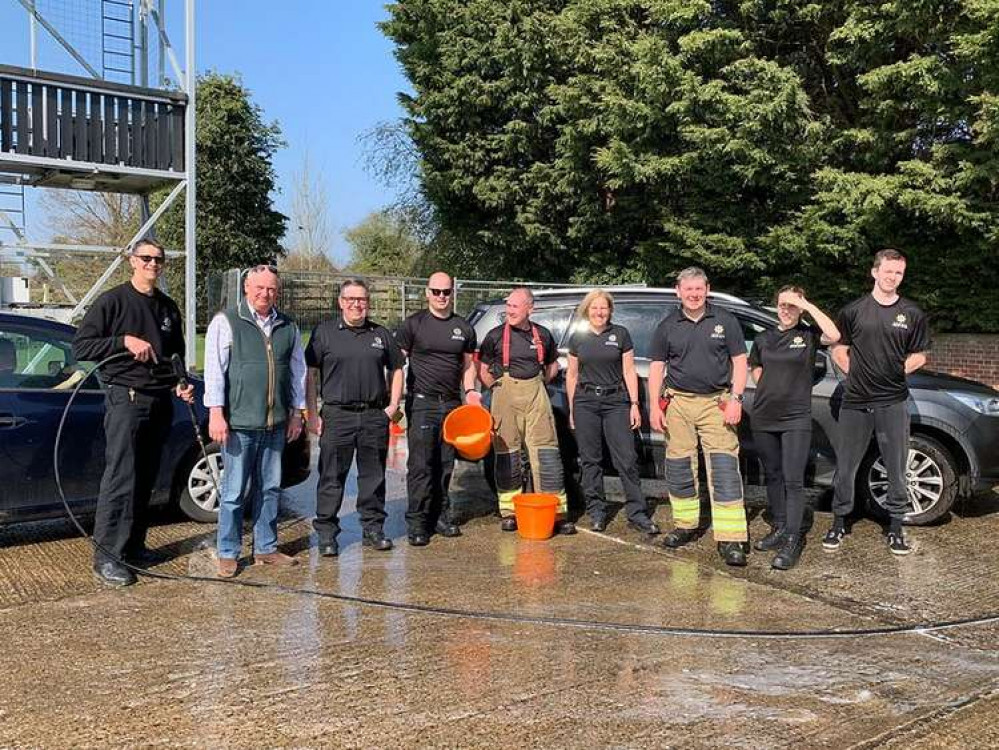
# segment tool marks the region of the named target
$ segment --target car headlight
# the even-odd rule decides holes
[[[999,397],[991,397],[976,393],[960,392],[950,392],[950,395],[957,400],[980,414],[991,416],[999,416]]]

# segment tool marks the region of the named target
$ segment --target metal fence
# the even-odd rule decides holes
[[[332,274],[324,272],[295,271],[280,273],[282,282],[278,306],[280,310],[294,319],[302,330],[308,331],[321,321],[340,317],[336,302],[339,286],[345,279],[352,278],[352,274]],[[389,327],[396,327],[409,315],[426,306],[425,294],[426,278],[379,276],[365,276],[370,288],[371,302],[369,309],[370,318]],[[572,288],[578,285],[545,283],[528,283],[517,281],[455,279],[455,309],[459,314],[468,315],[479,303],[504,297],[515,286],[525,286],[536,289],[553,288]],[[211,275],[205,286],[205,304],[199,307],[199,327],[205,327],[215,313],[233,304],[243,292],[241,280],[244,270],[232,269],[224,273]]]

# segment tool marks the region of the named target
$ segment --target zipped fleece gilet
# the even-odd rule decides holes
[[[254,320],[244,297],[236,307],[225,311],[232,333],[232,343],[226,377],[226,401],[230,428],[242,430],[269,429],[286,422],[291,404],[291,357],[298,331],[297,326],[287,317],[278,312],[269,340]]]

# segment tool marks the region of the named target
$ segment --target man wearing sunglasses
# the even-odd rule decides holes
[[[118,353],[131,352],[132,358],[116,360],[102,369],[100,376],[106,391],[104,426],[106,435],[105,467],[100,486],[93,537],[95,541],[94,573],[100,581],[111,586],[126,586],[136,582],[135,574],[121,561],[147,565],[162,561],[145,546],[148,523],[148,504],[172,418],[172,391],[189,403],[193,398],[193,386],[181,389],[170,365],[171,356],[185,354],[181,314],[175,302],[156,287],[167,257],[161,245],[147,238],[135,245],[128,258],[132,271],[131,280],[102,294],[88,310],[73,340],[73,356],[80,361],[99,361]]]
[[[339,513],[348,476],[356,454],[357,466],[357,507],[363,531],[362,544],[378,550],[391,550],[393,545],[384,533],[386,484],[385,478],[390,422],[398,412],[403,386],[403,358],[389,330],[367,318],[371,294],[367,282],[359,278],[350,278],[341,284],[338,303],[342,319],[320,323],[313,331],[305,353],[310,375],[307,379],[308,429],[320,437],[319,476],[316,517],[313,525],[318,537],[320,556],[332,557],[338,556]],[[322,412],[317,414],[317,395],[322,396]]]
[[[462,535],[451,510],[448,490],[455,460],[454,448],[442,440],[443,422],[449,412],[460,405],[463,393],[468,403],[479,404],[482,398],[475,388],[476,379],[473,356],[476,346],[475,330],[453,310],[453,281],[446,273],[436,272],[429,278],[426,293],[428,308],[407,317],[398,333],[397,342],[409,361],[406,390],[408,458],[407,471],[408,508],[406,514],[409,545],[426,546],[433,531],[445,537],[456,537]]]

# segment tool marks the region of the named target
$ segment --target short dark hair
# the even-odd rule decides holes
[[[364,278],[358,277],[350,277],[341,282],[339,289],[339,296],[343,297],[346,288],[350,286],[359,286],[365,290],[366,295],[370,297],[370,288],[368,283]]]
[[[877,269],[883,261],[902,261],[903,263],[907,263],[907,258],[901,251],[891,248],[887,248],[879,251],[875,254],[872,268]]]
[[[805,295],[804,290],[801,286],[795,285],[785,285],[776,292],[774,296],[774,305],[778,305],[779,296],[783,293],[788,292],[797,294],[803,298]]]
[[[151,238],[142,238],[133,245],[130,251],[130,255],[136,255],[139,248],[144,247],[151,247],[157,249],[165,256],[165,250],[162,244]]]

